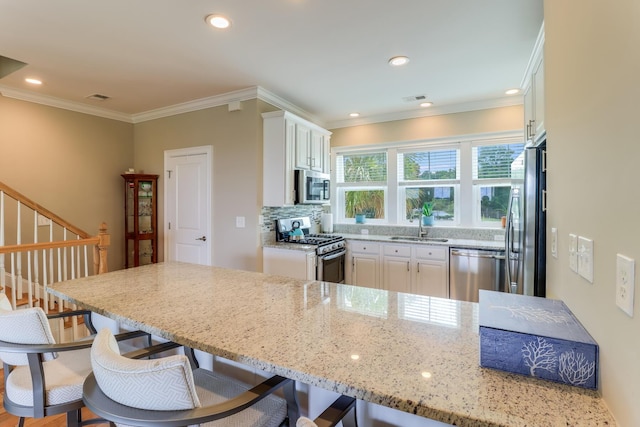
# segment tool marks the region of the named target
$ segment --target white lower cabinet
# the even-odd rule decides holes
[[[418,294],[444,298],[448,298],[448,247],[413,246],[413,287],[412,292]]]
[[[383,289],[399,292],[409,293],[413,293],[411,281],[412,281],[411,266],[411,246],[407,245],[385,244],[383,252]]]
[[[351,240],[347,242],[347,259],[345,271],[345,282],[352,285],[376,288],[381,288],[380,283],[380,244],[371,242]]]
[[[348,240],[348,258],[346,276],[346,283],[354,285],[372,287],[399,292],[439,297],[448,298],[448,247],[395,243],[391,244]]]
[[[275,274],[303,280],[316,280],[316,255],[315,251],[304,251],[267,247],[263,247],[263,272],[267,274]]]

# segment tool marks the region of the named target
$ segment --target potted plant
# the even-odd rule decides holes
[[[434,222],[433,209],[434,205],[433,202],[424,202],[422,209],[422,225],[425,226],[432,226]]]

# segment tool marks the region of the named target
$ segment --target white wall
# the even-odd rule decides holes
[[[640,325],[640,288],[635,293],[635,316],[630,318],[615,306],[615,262],[617,252],[640,261],[640,135],[638,131],[638,117],[640,94],[640,2],[636,0],[545,0],[545,72],[548,143],[548,226],[559,228],[559,256],[548,260],[548,288],[550,296],[564,300],[600,345],[600,375],[602,395],[621,426],[631,427],[640,426]],[[568,233],[585,236],[594,240],[595,254],[593,285],[568,269]],[[635,281],[640,283],[640,266],[636,265]]]

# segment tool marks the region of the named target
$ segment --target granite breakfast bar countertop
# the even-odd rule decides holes
[[[615,422],[597,392],[479,367],[478,304],[316,281],[304,281],[258,273],[179,263],[161,263],[58,283],[49,288],[50,293],[128,325],[200,350],[308,384],[425,417],[460,426],[614,426]]]

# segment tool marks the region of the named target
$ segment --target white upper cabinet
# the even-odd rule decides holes
[[[328,171],[328,165],[325,166],[325,155],[328,156],[329,144],[328,145],[329,137],[328,131],[316,129],[310,129],[302,124],[296,125],[296,162],[295,167],[299,169],[306,169],[320,172],[324,172],[326,167]]]
[[[295,154],[295,167],[302,169],[311,169],[311,152],[310,148],[311,140],[311,132],[309,128],[301,124],[297,124],[296,127]]]
[[[542,28],[537,41],[527,70],[523,81],[524,99],[524,114],[525,140],[536,142],[545,132],[545,115],[544,82],[544,58],[543,54],[544,38],[544,28]]]
[[[328,158],[330,132],[312,123],[285,111],[276,111],[262,114],[263,118],[263,206],[289,206],[295,204],[295,192],[294,169],[310,169],[320,171],[329,171]],[[313,144],[314,138],[317,144]]]

